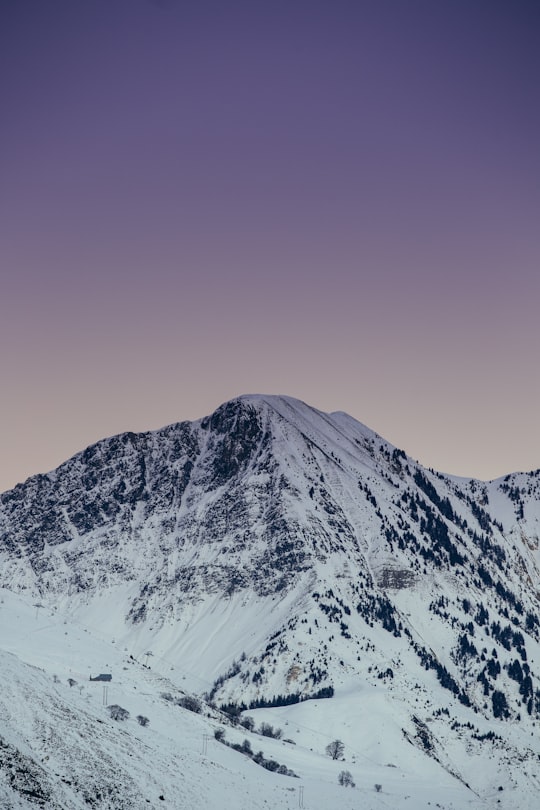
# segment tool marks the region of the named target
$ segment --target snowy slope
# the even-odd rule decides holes
[[[150,684],[151,706],[142,714],[171,711],[157,693],[158,674],[174,688],[202,696],[231,715],[277,718],[294,744],[265,739],[261,749],[302,776],[306,792],[313,787],[322,808],[346,801],[354,789],[337,786],[337,774],[346,766],[373,807],[419,806],[433,800],[449,807],[534,807],[540,779],[536,726],[540,718],[539,573],[540,475],[522,472],[488,483],[446,476],[426,469],[346,414],[325,414],[289,397],[245,396],[222,405],[212,416],[145,434],[125,434],[97,443],[47,475],[37,476],[0,496],[0,585],[19,597],[10,610],[26,609],[38,624],[49,616],[48,626],[9,633],[3,621],[0,649],[12,654],[2,665],[23,688],[48,695],[39,709],[58,719],[76,692],[49,682],[55,672],[86,681],[97,661],[84,653],[86,643],[101,644],[103,667],[112,663]],[[213,740],[213,727],[203,732],[231,766],[234,781],[245,767],[281,784],[293,778],[269,773],[244,756]],[[323,750],[332,737],[344,740],[348,764],[331,762]],[[174,707],[187,724],[226,722],[215,708],[207,719]],[[114,807],[135,792],[153,799],[128,780]],[[152,736],[131,722],[133,745]],[[241,742],[249,731],[230,728],[226,737]],[[172,758],[181,742],[175,737],[163,744]],[[23,751],[23,740],[14,736],[10,744]],[[213,806],[209,797],[188,806]],[[99,722],[84,714],[85,729]],[[29,664],[45,669],[41,681]],[[198,746],[188,745],[184,755],[189,759]],[[118,762],[138,756],[132,748]],[[113,737],[119,725],[109,721]]]
[[[201,715],[183,709],[162,696],[183,694],[167,677],[131,659],[128,651],[95,637],[91,631],[29,604],[9,593],[3,593],[0,665],[3,682],[0,703],[2,726],[0,737],[0,806],[14,808],[36,806],[68,809],[81,807],[132,808],[152,807],[239,808],[298,807],[302,788],[305,807],[321,810],[338,805],[348,810],[359,805],[375,808],[402,807],[428,808],[435,795],[443,808],[483,808],[489,806],[451,774],[404,739],[400,724],[408,722],[406,707],[392,717],[383,695],[364,689],[357,695],[345,693],[334,700],[252,712],[256,729],[265,721],[283,728],[285,740],[272,739],[230,724],[225,716],[203,704]],[[252,749],[287,766],[297,777],[271,773],[213,737],[217,729],[223,730],[226,742],[241,744],[247,739]],[[329,740],[339,735],[345,743],[344,760],[333,761],[323,752]],[[123,722],[111,720],[103,701],[107,689],[107,701],[127,709],[131,716]],[[112,681],[106,685],[90,682],[88,673],[96,673],[96,666],[112,673]],[[340,787],[336,778],[342,769],[348,769],[355,779],[355,788]],[[138,714],[149,718],[148,726],[142,728],[135,719]]]

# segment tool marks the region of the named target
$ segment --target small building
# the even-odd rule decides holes
[[[108,682],[112,680],[112,674],[99,674],[98,676],[94,677],[90,676],[90,681],[101,681]]]

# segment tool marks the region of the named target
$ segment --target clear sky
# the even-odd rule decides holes
[[[345,410],[427,465],[443,471],[486,478],[540,466],[539,302],[540,298],[540,3],[532,0],[0,0],[0,490],[53,467],[95,440],[125,430],[144,430],[208,414],[222,402],[242,393],[285,393],[326,411]]]

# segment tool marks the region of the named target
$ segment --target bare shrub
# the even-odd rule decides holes
[[[117,704],[112,704],[107,707],[111,718],[116,721],[124,721],[129,718],[130,714],[127,710]]]

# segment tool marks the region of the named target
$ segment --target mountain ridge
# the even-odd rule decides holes
[[[410,715],[406,738],[470,783],[472,778],[459,751],[470,750],[475,761],[482,762],[494,745],[475,738],[492,733],[505,740],[496,758],[523,756],[535,773],[540,752],[528,740],[540,718],[540,471],[511,474],[486,483],[430,471],[362,424],[343,413],[326,414],[288,396],[246,395],[226,402],[209,416],[140,434],[126,433],[95,443],[48,474],[36,476],[0,496],[0,585],[91,625],[97,615],[107,615],[107,633],[139,658],[147,651],[180,672],[193,691],[231,712],[292,705],[371,690],[395,706],[407,704]],[[450,717],[463,719],[449,731]]]

